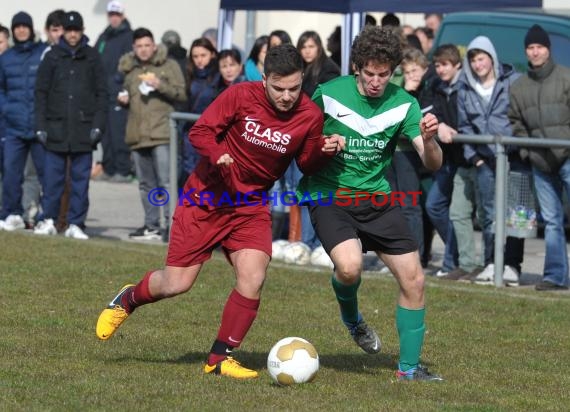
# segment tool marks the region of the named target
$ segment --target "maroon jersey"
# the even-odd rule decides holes
[[[322,151],[324,140],[322,135],[323,119],[322,111],[302,92],[296,106],[289,112],[279,112],[268,102],[262,82],[246,82],[231,86],[224,92],[206,109],[190,131],[189,138],[196,151],[202,156],[194,172],[189,176],[184,189],[185,203],[189,204],[189,193],[198,198],[201,193],[213,195],[214,203],[220,205],[219,199],[236,199],[236,195],[248,193],[248,200],[259,200],[285,172],[292,160],[295,159],[301,171],[306,174],[312,174],[322,167],[334,153],[326,153]],[[219,166],[215,163],[225,152],[233,158],[234,163],[228,166]]]

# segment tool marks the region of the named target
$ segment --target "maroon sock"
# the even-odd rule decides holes
[[[135,286],[131,288],[122,296],[121,301],[122,305],[129,314],[133,312],[136,308],[145,304],[151,303],[160,300],[151,296],[149,289],[149,284],[150,278],[154,270],[147,272],[144,276],[142,280]]]
[[[208,364],[213,365],[221,361],[226,358],[233,348],[238,348],[256,318],[260,302],[260,299],[250,299],[241,295],[234,289],[229,296],[223,311],[221,324],[216,341],[219,344],[214,344],[208,358]],[[226,345],[219,345],[223,342]]]

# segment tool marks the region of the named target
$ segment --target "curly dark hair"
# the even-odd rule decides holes
[[[357,71],[362,69],[370,62],[385,63],[389,63],[392,71],[400,64],[402,57],[402,52],[400,39],[391,29],[368,25],[364,27],[358,36],[354,40],[351,51],[351,61],[355,66]]]

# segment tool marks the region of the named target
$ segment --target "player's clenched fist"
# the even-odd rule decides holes
[[[438,121],[436,116],[431,113],[429,113],[424,116],[420,122],[420,127],[421,135],[424,140],[428,140],[432,138],[437,134],[438,128]]]
[[[337,134],[333,134],[333,135],[326,137],[325,138],[325,143],[323,146],[322,150],[325,152],[337,152],[337,153],[344,149],[345,145],[345,139],[341,136]]]

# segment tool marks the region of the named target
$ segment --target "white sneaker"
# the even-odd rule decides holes
[[[13,231],[23,229],[25,229],[25,224],[21,216],[17,215],[10,215],[4,220],[3,230],[9,231]]]
[[[474,283],[479,284],[489,285],[494,283],[494,264],[492,263],[486,266],[482,272],[480,272],[474,280]]]
[[[442,270],[444,269],[440,269],[436,272],[435,276],[438,278],[447,276],[450,273],[447,271]]]
[[[72,224],[70,224],[68,228],[65,232],[65,237],[67,237],[81,240],[85,240],[89,239],[89,238],[79,226]]]
[[[519,275],[518,271],[511,266],[505,264],[505,268],[503,274],[503,281],[506,285],[507,286],[515,287],[519,286]]]
[[[56,235],[57,233],[57,229],[55,228],[53,219],[46,219],[39,222],[34,229],[33,233],[39,235]]]

